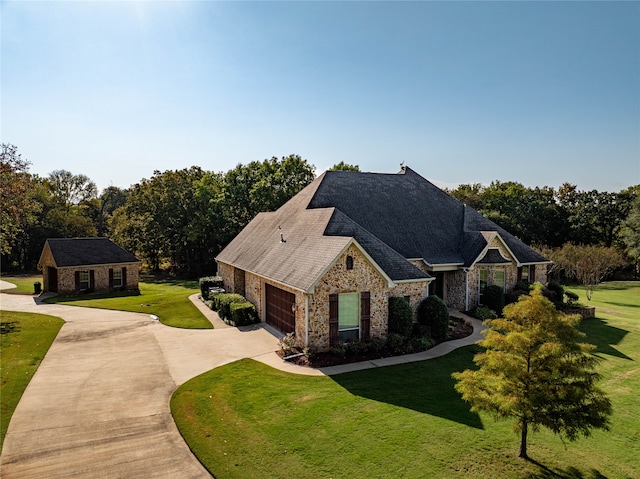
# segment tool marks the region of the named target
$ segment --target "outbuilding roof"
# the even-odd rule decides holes
[[[45,245],[45,249],[48,245],[57,268],[67,267],[130,263],[136,263],[140,261],[132,254],[107,238],[101,237],[93,238],[47,238]]]

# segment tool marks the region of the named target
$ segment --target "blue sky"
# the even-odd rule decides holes
[[[88,175],[101,189],[110,185],[127,187],[159,171],[197,166],[214,171],[225,171],[240,163],[297,153],[316,166],[318,173],[341,161],[359,165],[363,171],[397,172],[401,161],[440,186],[472,182],[517,181],[529,186],[577,184],[579,188],[614,192],[640,182],[640,2],[252,2],[193,1],[97,2],[36,1],[2,2],[1,113],[1,142],[15,144],[31,164],[31,172],[44,176],[57,168]]]

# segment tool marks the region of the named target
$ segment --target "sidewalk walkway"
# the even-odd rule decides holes
[[[450,315],[463,320],[472,322],[473,333],[467,337],[441,343],[430,349],[419,353],[391,357],[346,364],[317,369],[298,365],[285,361],[273,351],[252,358],[276,369],[296,374],[318,376],[323,374],[327,376],[368,369],[395,365],[427,360],[443,356],[456,349],[465,346],[471,345],[484,338],[481,332],[484,328],[481,321],[454,310],[450,310]],[[223,327],[227,328],[231,327],[221,320],[216,312],[212,311],[199,299],[198,294],[190,296],[191,300],[207,318],[211,321],[215,328]],[[280,332],[263,323],[260,325],[279,338],[284,335]]]

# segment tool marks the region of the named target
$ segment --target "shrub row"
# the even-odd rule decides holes
[[[343,343],[339,343],[331,348],[331,352],[337,356],[342,357],[373,356],[384,357],[402,354],[414,353],[426,350],[434,346],[435,342],[431,339],[427,337],[416,337],[412,336],[407,338],[397,333],[390,333],[386,339],[379,339],[375,338],[364,341],[352,341]]]
[[[245,299],[242,295],[230,293],[214,293],[207,303],[211,309],[218,312],[218,314],[223,321],[234,326],[242,326],[257,323],[259,319],[254,305]]]

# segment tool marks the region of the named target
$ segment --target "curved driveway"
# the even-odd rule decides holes
[[[23,395],[12,417],[0,457],[0,475],[3,479],[56,478],[205,478],[211,477],[190,451],[178,431],[170,413],[170,397],[178,386],[193,377],[220,365],[243,358],[250,357],[282,370],[311,375],[332,374],[434,358],[445,354],[458,347],[471,344],[481,338],[482,322],[473,319],[474,333],[469,337],[440,344],[424,352],[332,367],[321,370],[299,367],[282,361],[275,353],[278,348],[277,338],[262,327],[229,328],[194,295],[190,298],[215,326],[216,330],[186,330],[167,327],[145,314],[38,303],[31,296],[0,294],[0,310],[42,313],[60,317],[66,321]]]
[[[0,458],[1,478],[207,478],[211,477],[192,454],[179,433],[170,414],[170,397],[179,384],[214,367],[245,357],[270,356],[278,347],[277,338],[262,328],[242,332],[236,328],[223,328],[212,330],[186,330],[167,327],[143,314],[36,303],[31,296],[0,294],[0,308],[9,311],[24,311],[55,315],[66,321],[26,390],[11,420]]]

